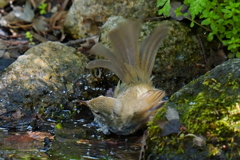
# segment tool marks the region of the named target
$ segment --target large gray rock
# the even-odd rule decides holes
[[[151,158],[156,159],[171,159],[175,160],[188,159],[239,159],[240,145],[240,85],[240,59],[232,59],[223,63],[199,78],[191,82],[175,93],[171,97],[164,107],[160,108],[154,118],[150,123],[149,128],[149,134],[147,140],[148,150],[146,151],[147,155],[151,154]]]
[[[19,118],[23,115],[28,115],[32,113],[36,114],[44,111],[46,115],[51,115],[51,113],[59,108],[62,105],[62,109],[67,106],[72,93],[73,93],[73,85],[75,80],[85,74],[85,66],[88,60],[83,54],[77,52],[74,48],[68,47],[60,43],[52,42],[45,42],[28,50],[25,54],[21,56],[0,75],[0,108],[1,118],[6,117],[8,113],[13,112],[20,113],[18,117]]]
[[[73,36],[74,38],[79,39],[83,37],[89,36],[97,34],[101,25],[105,23],[110,16],[122,16],[125,18],[143,18],[150,17],[158,15],[157,14],[156,0],[147,0],[149,1],[143,0],[74,0],[72,5],[67,16],[64,26],[65,26],[65,31]]]

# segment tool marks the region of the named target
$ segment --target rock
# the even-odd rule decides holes
[[[159,109],[153,120],[149,124],[149,132],[147,140],[148,149],[147,149],[146,153],[151,154],[151,159],[172,159],[176,160],[187,159],[239,159],[240,145],[240,90],[239,86],[240,82],[240,59],[230,59],[206,73],[206,74],[191,82],[172,95],[169,101],[163,107]],[[166,116],[170,109],[178,111],[179,118],[173,118],[173,120],[169,120]],[[178,134],[174,131],[170,128],[178,129]],[[165,135],[162,134],[164,131]]]
[[[125,18],[144,18],[154,16],[156,16],[158,8],[156,6],[156,0],[147,0],[149,1],[141,0],[100,0],[102,1],[96,0],[74,0],[72,5],[67,16],[64,26],[65,32],[71,34],[74,38],[79,39],[87,36],[96,35],[99,31],[99,27],[107,21],[110,16],[122,16]]]
[[[63,109],[68,106],[69,99],[71,99],[71,94],[73,94],[73,85],[75,80],[85,74],[85,66],[88,60],[83,54],[78,54],[74,48],[68,47],[60,43],[52,42],[45,42],[28,50],[25,54],[21,56],[4,71],[0,76],[0,108],[1,118],[6,117],[9,112],[20,112],[18,118],[21,118],[21,114],[26,115],[41,113],[45,112],[45,116],[48,116],[60,109]]]
[[[7,4],[8,6],[9,1],[8,3],[8,0],[0,0],[0,8],[4,8]]]
[[[164,45],[159,48],[156,58],[153,70],[153,74],[154,76],[153,81],[157,88],[161,88],[166,91],[167,95],[171,95],[192,80],[198,77],[206,72],[205,67],[196,67],[197,64],[204,64],[204,59],[202,55],[202,50],[198,39],[196,35],[194,35],[190,28],[181,23],[177,21],[170,21],[170,26],[171,28],[169,34],[164,42]],[[147,24],[150,25],[152,24]]]
[[[10,65],[16,60],[12,59],[0,59],[0,73],[2,71]]]

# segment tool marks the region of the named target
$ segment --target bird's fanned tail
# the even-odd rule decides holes
[[[90,52],[96,55],[102,56],[107,59],[102,59],[94,60],[88,63],[87,68],[95,68],[100,67],[109,69],[117,75],[123,83],[127,84],[134,83],[151,83],[151,75],[153,67],[155,60],[156,54],[160,44],[162,43],[167,34],[168,30],[168,22],[163,22],[158,26],[155,29],[152,34],[143,41],[140,47],[138,40],[140,29],[141,24],[139,20],[136,21],[128,20],[118,25],[120,26],[113,30],[108,34],[113,49],[113,53],[103,45],[98,43],[92,48]]]

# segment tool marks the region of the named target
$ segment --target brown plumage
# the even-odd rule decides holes
[[[106,68],[112,71],[118,76],[122,83],[119,83],[114,92],[114,97],[107,97],[101,96],[93,99],[87,102],[95,117],[95,121],[99,124],[101,130],[107,135],[110,131],[117,134],[122,135],[130,134],[145,126],[150,117],[154,115],[160,104],[160,102],[165,95],[164,91],[153,88],[151,75],[157,51],[167,34],[169,29],[168,22],[163,22],[155,28],[151,35],[144,40],[139,47],[138,39],[141,25],[140,21],[135,21],[129,20],[122,23],[115,29],[108,34],[113,50],[112,52],[100,43],[96,44],[91,50],[90,52],[96,55],[102,56],[107,59],[100,59],[94,60],[88,63],[87,68],[91,69],[99,67]]]

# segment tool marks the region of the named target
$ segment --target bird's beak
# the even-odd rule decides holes
[[[79,100],[75,100],[72,102],[76,102],[79,103],[88,107],[88,101]]]

